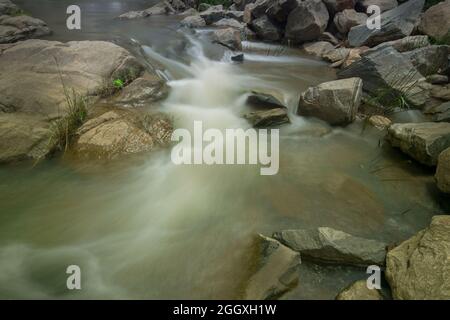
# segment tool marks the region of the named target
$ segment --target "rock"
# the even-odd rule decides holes
[[[359,77],[363,80],[363,89],[370,94],[375,96],[379,95],[380,90],[387,90],[391,93],[387,97],[391,100],[398,96],[402,96],[408,103],[414,106],[419,107],[423,106],[428,98],[428,89],[422,85],[425,80],[408,59],[391,47],[387,47],[363,56],[357,61],[338,72],[338,78]],[[393,101],[386,101],[387,104]]]
[[[265,16],[263,16],[252,21],[250,25],[251,28],[256,34],[260,39],[271,41],[277,41],[281,39],[282,37],[282,31],[280,28],[270,21],[268,17],[264,15]]]
[[[411,300],[450,300],[450,216],[446,215],[438,215],[433,217],[429,227],[419,232],[415,235],[388,252],[387,259],[386,278],[391,288],[394,299]]]
[[[383,298],[378,289],[369,289],[367,286],[367,280],[360,280],[355,282],[338,294],[335,300],[383,300]]]
[[[448,193],[450,193],[450,148],[448,148],[443,151],[439,154],[436,172],[435,176],[438,188],[443,192]]]
[[[262,93],[255,92],[251,92],[253,93],[247,97],[246,104],[257,110],[267,110],[279,108],[286,108],[286,106],[284,105],[277,99],[271,95]]]
[[[151,15],[149,12],[143,11],[129,11],[131,12],[127,12],[118,16],[119,19],[124,20],[128,20],[145,18]]]
[[[444,71],[448,66],[448,59],[449,47],[440,45],[432,45],[404,53],[403,53],[412,63],[420,73],[424,76],[426,76]]]
[[[347,48],[338,48],[329,51],[323,54],[322,57],[325,60],[333,63],[334,62],[340,61],[346,59],[351,49]]]
[[[189,8],[178,15],[182,16],[186,16],[185,17],[198,15],[200,13],[195,9],[193,8]]]
[[[250,4],[252,4],[257,0],[234,0],[234,4],[236,5],[237,10],[244,10],[245,7]]]
[[[426,110],[424,113],[432,115],[432,120],[436,122],[450,122],[450,101],[449,101],[433,107]]]
[[[417,35],[415,36],[409,36],[401,39],[385,42],[378,45],[366,51],[365,54],[367,54],[381,49],[387,47],[391,46],[399,52],[405,52],[424,47],[431,45],[427,36],[421,35]]]
[[[337,13],[342,11],[346,9],[353,9],[355,5],[355,0],[323,0],[323,1],[327,8],[329,12],[330,16],[334,16]]]
[[[303,44],[301,47],[307,54],[315,56],[320,58],[332,50],[334,50],[334,46],[331,43],[323,41],[320,41],[316,42],[312,42]]]
[[[334,45],[338,45],[340,41],[332,34],[329,32],[323,32],[318,39],[320,41],[325,41],[329,42]]]
[[[392,121],[389,119],[383,116],[379,115],[374,115],[370,117],[369,117],[368,121],[372,126],[381,131],[385,130],[391,125]]]
[[[255,7],[255,5],[254,3],[250,3],[245,6],[243,18],[243,22],[249,24],[252,22],[253,18],[252,12]]]
[[[449,82],[449,80],[447,76],[437,74],[433,74],[426,77],[427,82],[431,83],[432,84],[445,84]]]
[[[372,5],[376,5],[380,8],[380,12],[383,12],[388,11],[397,7],[399,5],[398,4],[397,0],[358,0],[355,6],[359,10],[363,12],[367,12],[368,7]]]
[[[299,3],[298,7],[289,14],[285,31],[285,37],[292,42],[297,43],[317,40],[325,30],[328,24],[329,18],[329,14],[326,7],[321,0],[306,0]]]
[[[310,117],[315,117],[325,121],[332,125],[346,125],[354,121],[357,111],[359,107],[362,95],[362,81],[358,78],[350,78],[348,79],[332,81],[323,83],[315,87],[310,88],[302,94],[299,101],[298,112],[299,115]]]
[[[204,19],[207,25],[209,25],[222,19],[226,17],[225,12],[222,5],[217,5],[219,6],[213,6],[206,10],[202,12],[200,12],[200,16]]]
[[[193,15],[195,16],[189,16],[183,19],[180,23],[182,26],[190,28],[200,28],[206,26],[206,22],[205,21],[202,17],[198,15]]]
[[[387,140],[391,143],[392,146],[400,148],[402,151],[423,164],[430,166],[436,166],[438,155],[445,149],[450,146],[450,123],[443,123],[425,122],[423,123],[397,123],[390,126],[388,130]]]
[[[365,13],[357,12],[353,9],[346,9],[341,12],[339,12],[335,15],[333,20],[334,24],[340,33],[347,34],[352,27],[362,24],[366,24],[367,16]]]
[[[225,17],[231,19],[237,20],[239,22],[243,22],[244,12],[242,11],[237,11],[229,10],[225,12]]]
[[[252,14],[253,18],[260,18],[266,15],[266,12],[267,10],[271,5],[275,4],[276,0],[256,0],[254,3],[254,7],[252,11]]]
[[[51,30],[48,27],[46,23],[41,20],[26,15],[14,16],[10,16],[4,15],[0,17],[0,43],[10,43],[28,39],[33,39],[45,36],[51,34]]]
[[[275,0],[277,1],[272,1],[272,4],[267,8],[266,13],[269,18],[281,24],[285,24],[287,20],[289,13],[298,6],[298,1],[296,0]]]
[[[167,0],[158,3],[151,7],[145,10],[139,11],[132,11],[122,14],[117,18],[122,19],[135,19],[146,18],[155,15],[165,15],[174,14],[178,12],[183,12],[187,9],[186,5],[183,1],[179,0]]]
[[[410,0],[391,10],[385,12],[380,15],[381,25],[379,29],[376,28],[370,29],[365,25],[361,25],[353,27],[348,34],[349,45],[353,47],[367,46],[371,47],[384,42],[399,39],[410,35],[417,24],[424,4],[424,0]]]
[[[243,298],[247,300],[260,300],[273,299],[277,298],[295,286],[298,281],[298,269],[301,262],[300,255],[273,239],[259,235],[258,247],[259,257],[255,272],[249,279]]]
[[[152,150],[158,146],[163,146],[168,145],[173,129],[170,120],[165,116],[161,114],[150,114],[143,116],[130,110],[115,109],[102,114],[88,121],[79,128],[77,132],[78,137],[72,149],[75,155],[85,158],[100,159],[113,159],[123,155],[143,152]]]
[[[231,60],[234,62],[243,62],[244,60],[244,54],[242,53],[241,53],[231,56]]]
[[[440,40],[445,40],[449,36],[450,32],[450,0],[446,0],[438,3],[427,10],[425,12],[422,16],[419,26],[419,30],[423,33],[435,39]]]
[[[239,31],[233,28],[225,28],[227,29],[223,29],[215,30],[213,34],[213,41],[218,43],[230,49],[231,50],[242,50],[241,36]]]
[[[198,11],[201,12],[205,11],[212,7],[212,5],[205,3],[200,3],[198,7]]]
[[[170,1],[163,1],[159,3],[158,3],[151,7],[145,10],[144,11],[149,15],[147,16],[156,15],[165,15],[172,14],[176,13],[177,9],[175,9],[172,5]],[[181,10],[185,10],[184,6]],[[178,2],[174,4],[178,4],[180,2]]]
[[[245,24],[234,19],[229,18],[225,18],[220,20],[219,21],[212,24],[213,26],[220,27],[231,27],[239,30],[243,30],[245,26]]]
[[[16,5],[9,0],[0,0],[0,16],[5,15],[13,16],[20,15],[22,12],[22,10]]]
[[[436,85],[432,86],[430,93],[430,97],[431,95],[432,97],[446,101],[450,101],[450,87],[448,84],[444,86],[438,85]]]
[[[241,33],[243,39],[246,40],[257,40],[258,37],[256,33],[247,26],[246,26]]]
[[[0,135],[0,154],[9,154],[3,159],[37,159],[47,155],[54,146],[47,140],[50,125],[49,121],[65,116],[68,108],[66,98],[61,81],[61,76],[67,89],[71,94],[73,89],[80,96],[91,95],[101,91],[110,80],[125,77],[131,81],[142,73],[143,67],[128,51],[112,43],[99,41],[87,41],[63,43],[54,41],[34,40],[27,40],[10,45],[0,54],[0,68],[2,75],[0,82],[0,107],[9,113],[0,113],[1,122],[9,121],[13,123],[23,121],[22,125],[7,135]],[[15,146],[11,151],[4,139],[22,144]],[[42,139],[46,139],[48,146],[41,148]],[[38,152],[29,146],[37,146],[43,152]],[[27,133],[26,127],[34,127]],[[12,138],[16,133],[18,138]]]
[[[143,76],[136,79],[127,86],[122,89],[117,96],[113,98],[115,105],[126,107],[141,107],[152,104],[152,103],[167,98],[169,90],[164,80],[155,75],[152,75],[147,73]]]
[[[327,227],[320,227],[316,229],[309,229],[287,230],[275,233],[273,237],[288,247],[295,251],[300,252],[302,258],[325,263],[361,266],[375,265],[382,266],[385,264],[386,250],[386,244],[375,240],[371,240],[353,236],[347,233]]]
[[[353,63],[360,60],[361,59],[361,55],[365,53],[368,48],[369,47],[362,47],[358,48],[353,48],[351,49],[346,57],[342,62],[342,66],[343,68],[347,68],[349,66]]]
[[[275,109],[255,111],[245,114],[244,117],[255,127],[259,128],[263,127],[267,127],[278,126],[282,124],[288,123],[290,122],[289,118],[287,114],[287,108],[275,108]]]

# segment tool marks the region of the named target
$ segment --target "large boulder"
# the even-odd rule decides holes
[[[301,262],[300,258],[300,254],[290,249],[279,242],[271,238],[259,235],[257,244],[258,258],[255,271],[248,281],[243,298],[250,300],[260,300],[273,299],[277,298],[294,287],[298,281],[298,269]]]
[[[355,0],[323,0],[323,1],[327,8],[330,14],[330,16],[333,16],[337,13],[342,11],[346,9],[353,9],[355,5]]]
[[[287,230],[275,233],[273,237],[288,247],[295,251],[300,252],[302,258],[325,263],[359,266],[377,265],[382,266],[385,264],[386,250],[386,244],[382,242],[354,236],[341,231],[326,227],[322,227],[315,229],[309,229]]]
[[[440,153],[447,148],[450,147],[450,123],[440,122],[442,123],[427,122],[422,123],[397,123],[390,126],[388,130],[387,140],[391,143],[392,146],[400,148],[402,151],[423,164],[430,166],[435,166],[437,163],[437,159]]]
[[[113,109],[93,118],[89,120],[80,127],[77,132],[77,138],[72,149],[73,153],[81,158],[98,159],[113,159],[123,155],[132,154],[153,150],[159,146],[165,146],[169,144],[173,128],[170,120],[162,114],[147,114],[145,115],[132,109]]]
[[[253,20],[250,25],[251,28],[256,34],[260,39],[270,41],[279,41],[282,37],[282,31],[280,27],[275,24],[265,15]]]
[[[394,299],[415,300],[421,300],[425,299],[436,300],[450,300],[450,215],[439,215],[433,217],[429,227],[419,232],[415,235],[388,252],[386,262],[386,278],[392,290],[392,295]]]
[[[366,13],[357,12],[353,9],[346,9],[341,12],[339,12],[335,15],[333,20],[334,24],[340,33],[344,34],[344,35],[348,33],[351,28],[358,25],[366,23],[367,17]]]
[[[353,283],[337,295],[336,300],[384,300],[379,290],[375,289],[368,289],[366,280],[360,280]]]
[[[412,63],[420,73],[424,76],[426,76],[434,74],[439,73],[447,69],[448,65],[449,46],[441,45],[433,45],[420,48],[404,53],[403,53]]]
[[[445,0],[447,1],[440,2],[426,10],[421,19],[419,26],[419,30],[423,33],[435,39],[444,40],[450,36],[450,0]]]
[[[362,11],[367,12],[368,7],[374,5],[378,6],[380,8],[380,12],[384,12],[393,9],[398,6],[398,4],[397,0],[358,0],[355,6],[358,10]]]
[[[296,0],[276,0],[267,8],[266,13],[270,18],[279,23],[282,24],[286,23],[289,13],[298,6],[298,1]]]
[[[238,29],[232,28],[227,28],[225,29],[219,29],[214,31],[213,36],[213,41],[218,43],[232,50],[241,50],[242,48],[241,38],[241,34]]]
[[[51,121],[65,117],[68,111],[67,97],[72,95],[73,91],[80,96],[86,96],[104,92],[106,86],[112,86],[112,79],[123,79],[130,83],[143,72],[143,66],[128,51],[112,43],[97,41],[87,41],[63,43],[54,41],[34,40],[27,40],[10,45],[0,53],[0,69],[2,73],[0,80],[0,109],[8,113],[0,112],[2,128],[8,128],[8,123],[23,123],[18,125],[6,135],[3,131],[0,135],[0,162],[7,162],[17,160],[41,158],[49,153],[53,147],[48,138],[51,134]],[[42,148],[45,139],[47,144]],[[42,150],[37,153],[36,148]]]
[[[399,39],[410,35],[419,21],[421,12],[424,4],[424,0],[411,0],[391,10],[382,13],[380,17],[381,21],[381,25],[379,29],[377,28],[369,29],[365,24],[353,27],[348,34],[349,45],[353,47],[368,46],[372,47],[383,42]]]
[[[363,80],[363,87],[366,92],[373,96],[378,96],[383,92],[387,92],[390,94],[383,94],[386,105],[393,102],[388,100],[397,100],[398,97],[402,97],[409,104],[416,107],[423,107],[429,96],[426,85],[424,87],[425,79],[412,64],[409,59],[391,47],[387,47],[363,56],[358,61],[354,62],[347,67],[338,72],[338,78],[359,77]]]
[[[350,78],[348,79],[332,81],[323,83],[315,87],[311,87],[301,95],[298,107],[298,114],[303,116],[319,118],[333,125],[346,125],[354,121],[357,111],[359,107],[362,95],[362,82],[360,78]]]
[[[325,30],[328,24],[329,18],[329,14],[327,8],[321,0],[306,0],[299,3],[298,7],[291,11],[288,17],[285,32],[285,37],[289,40],[295,43],[301,43],[318,39]]]
[[[46,23],[41,20],[26,15],[12,16],[4,15],[0,17],[0,43],[9,43],[23,40],[28,39],[32,39],[42,37],[51,34],[51,30],[49,28]]]
[[[448,148],[443,151],[440,154],[438,158],[437,168],[435,176],[438,188],[443,192],[448,193],[450,193],[450,148]]]

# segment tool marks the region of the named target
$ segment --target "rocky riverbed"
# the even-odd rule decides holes
[[[0,238],[0,271],[10,272],[10,279],[23,279],[27,272],[42,274],[47,266],[64,264],[66,256],[82,261],[93,280],[85,297],[296,299],[450,299],[450,105],[449,62],[450,0],[431,5],[422,0],[390,1],[282,0],[234,0],[230,7],[208,5],[190,0],[168,0],[147,6],[139,2],[127,12],[112,11],[105,20],[122,30],[146,29],[148,22],[156,29],[167,20],[171,36],[153,42],[140,35],[110,34],[96,30],[102,37],[64,41],[57,23],[56,30],[17,5],[28,1],[0,0],[0,192],[5,200],[0,202],[0,229],[6,236]],[[202,120],[211,127],[281,128],[280,175],[263,181],[251,168],[207,168],[180,169],[170,164],[170,136],[176,127],[191,128],[193,120]],[[42,278],[5,291],[6,282],[0,278],[0,297],[65,297],[55,279]],[[383,290],[369,290],[365,284],[367,266],[378,265],[383,272]],[[368,5],[378,5],[381,9],[381,29],[371,29],[366,25]],[[39,199],[31,195],[48,183],[48,188]],[[24,294],[36,282],[45,289]],[[178,255],[187,258],[184,267],[177,267]],[[42,263],[34,270],[28,257]],[[20,264],[27,265],[21,274],[14,268]],[[113,246],[121,251],[107,258]],[[96,230],[109,240],[105,246]],[[145,269],[138,277],[133,270]],[[42,236],[44,225],[50,232]],[[21,182],[13,189],[17,176]],[[131,247],[136,255],[127,255]],[[114,266],[104,271],[109,262]]]

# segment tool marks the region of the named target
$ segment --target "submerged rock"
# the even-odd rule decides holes
[[[362,95],[362,81],[358,78],[350,78],[348,79],[332,81],[323,83],[315,87],[312,87],[302,94],[299,101],[298,110],[299,115],[310,117],[315,117],[325,121],[333,125],[346,125],[354,121],[357,111],[359,107]]]
[[[423,106],[429,97],[428,90],[424,85],[425,79],[412,64],[409,59],[391,47],[386,47],[374,52],[362,56],[361,59],[355,62],[338,72],[338,78],[359,77],[363,80],[363,87],[366,92],[374,96],[379,95],[381,90],[387,91],[390,93],[387,97],[392,98],[402,96],[407,102],[414,106],[419,107]]]
[[[436,172],[435,176],[438,188],[443,192],[448,193],[450,193],[450,148],[448,148],[443,151],[439,154]]]
[[[328,24],[329,18],[329,14],[327,8],[321,0],[306,0],[299,3],[298,7],[291,11],[288,17],[285,33],[285,37],[289,40],[295,43],[299,43],[317,40],[325,30]]]
[[[422,14],[421,20],[419,26],[419,30],[423,33],[438,40],[443,40],[450,35],[450,0],[446,0],[438,3],[427,10]]]
[[[33,39],[45,36],[51,34],[51,30],[44,21],[26,15],[14,16],[2,15],[0,18],[0,43],[8,43],[15,42],[28,39]]]
[[[278,126],[282,124],[289,123],[290,121],[287,112],[286,108],[277,108],[273,109],[267,110],[262,110],[250,112],[243,116],[255,127],[265,127]]]
[[[286,247],[274,239],[259,235],[257,247],[258,246],[259,255],[256,270],[249,280],[243,298],[249,300],[258,300],[275,299],[291,289],[298,283],[298,268],[301,262],[300,258],[300,254]]]
[[[380,17],[381,21],[381,27],[379,28],[369,29],[366,24],[352,27],[348,35],[349,44],[353,47],[366,46],[374,46],[383,42],[399,39],[410,35],[419,21],[420,15],[424,4],[424,0],[410,0],[391,10],[382,13]]]
[[[429,227],[419,232],[415,235],[388,252],[386,263],[386,278],[391,288],[394,299],[417,300],[429,299],[434,300],[450,300],[450,216],[446,215],[439,215],[433,217]]]
[[[383,300],[383,298],[378,289],[368,289],[366,280],[360,280],[355,282],[341,292],[337,295],[336,300]]]
[[[392,146],[397,147],[405,153],[421,163],[430,166],[435,166],[437,163],[437,159],[440,153],[447,148],[450,147],[450,123],[444,123],[425,122],[423,123],[399,123],[391,125],[388,130],[387,140],[391,143]]]

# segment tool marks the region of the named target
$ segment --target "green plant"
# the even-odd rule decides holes
[[[121,90],[139,76],[139,70],[133,69],[126,69],[115,74],[112,78],[108,78],[104,79],[103,84],[99,90],[98,90],[97,94],[102,97],[107,97],[112,95]]]
[[[113,80],[113,83],[114,87],[119,88],[117,89],[122,89],[124,86],[124,81],[121,79],[117,79]]]

